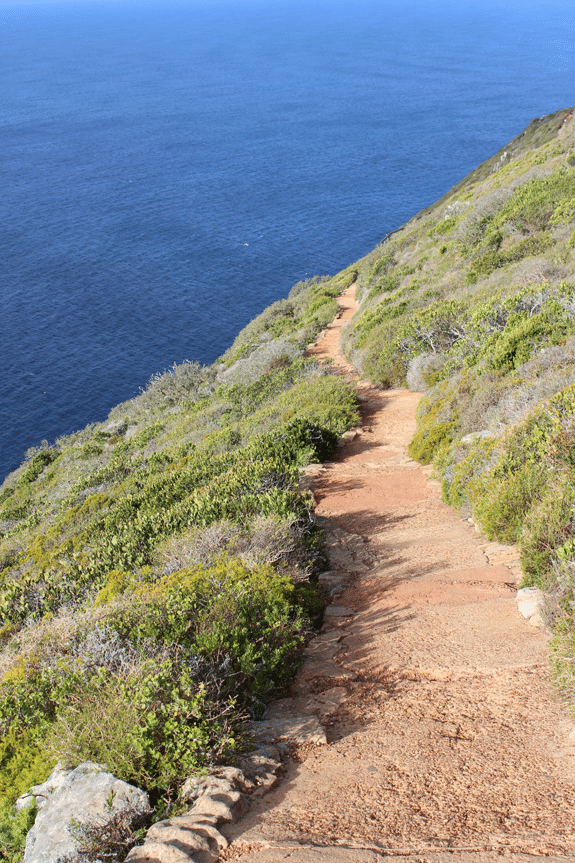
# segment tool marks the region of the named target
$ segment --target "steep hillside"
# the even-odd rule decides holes
[[[184,778],[241,746],[243,719],[260,715],[265,703],[289,682],[324,600],[314,581],[325,564],[321,534],[311,518],[311,498],[298,492],[299,468],[331,454],[341,433],[357,422],[357,400],[352,388],[303,355],[305,346],[338,311],[333,298],[355,279],[353,271],[332,279],[314,279],[294,286],[289,298],[270,307],[241,333],[220,363],[208,369],[188,362],[153,377],[140,396],[115,408],[106,421],[28,453],[26,462],[4,481],[0,494],[0,731],[0,815],[0,860],[3,840],[6,860],[20,846],[31,815],[25,812],[14,822],[9,807],[31,784],[43,781],[59,758],[74,763],[89,760],[106,763],[115,774],[151,791],[160,813],[174,803]]]
[[[33,812],[11,815],[14,798],[47,775],[57,760],[106,762],[111,771],[153,793],[157,817],[175,804],[184,778],[241,748],[244,718],[256,715],[288,684],[326,600],[314,582],[326,561],[310,498],[298,491],[299,469],[331,455],[342,432],[358,422],[357,398],[353,388],[303,352],[338,311],[334,298],[356,281],[362,306],[345,333],[345,351],[363,377],[384,388],[403,385],[426,392],[410,452],[416,460],[433,464],[446,500],[479,524],[487,536],[519,545],[527,580],[549,591],[557,682],[574,696],[575,456],[575,123],[569,109],[532,122],[522,134],[356,264],[336,276],[302,281],[248,325],[220,361],[207,369],[189,361],[154,376],[138,397],[115,408],[107,420],[29,452],[25,463],[2,483],[0,498],[0,859],[16,860]]]
[[[345,335],[347,355],[363,375],[383,387],[406,385],[426,393],[418,411],[418,429],[410,445],[410,455],[423,463],[432,463],[442,483],[444,500],[475,521],[487,537],[519,545],[526,584],[540,585],[549,593],[549,620],[555,625],[554,655],[557,681],[573,698],[575,686],[572,669],[575,650],[574,604],[575,540],[575,125],[572,108],[532,122],[523,133],[469,175],[436,204],[416,216],[356,265],[362,305]]]

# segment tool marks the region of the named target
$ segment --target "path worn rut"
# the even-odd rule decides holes
[[[294,701],[284,700],[275,711],[306,709],[318,715],[327,736],[327,745],[303,744],[294,749],[285,777],[241,822],[229,828],[226,859],[254,863],[379,863],[384,860],[485,862],[505,856],[512,861],[575,859],[575,748],[567,742],[574,723],[550,685],[547,632],[531,626],[519,615],[515,597],[518,565],[513,551],[489,543],[440,499],[438,484],[428,478],[430,471],[409,460],[405,450],[414,430],[418,395],[407,391],[381,391],[360,380],[357,384],[362,404],[362,426],[355,436],[349,433],[333,461],[306,472],[328,540],[332,570],[322,581],[336,591],[321,634],[307,649],[307,659],[294,688]],[[311,353],[332,359],[342,373],[354,376],[338,352],[339,331],[355,310],[354,287],[341,296],[342,313]]]

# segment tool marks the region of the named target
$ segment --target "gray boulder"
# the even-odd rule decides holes
[[[38,809],[41,809],[49,798],[52,793],[64,783],[72,771],[71,769],[65,769],[61,763],[58,763],[46,781],[43,783],[32,787],[30,793],[25,793],[18,798],[15,805],[15,811],[18,813],[29,806],[35,803]]]
[[[23,863],[51,863],[61,857],[77,853],[77,845],[70,830],[72,820],[77,823],[106,824],[113,815],[128,808],[140,812],[149,811],[148,794],[108,773],[102,765],[86,762],[70,771],[56,769],[46,782],[32,789],[39,811],[34,825],[27,837]],[[19,807],[26,804],[24,798],[20,798]]]

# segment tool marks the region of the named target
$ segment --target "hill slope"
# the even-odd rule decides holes
[[[334,298],[356,280],[362,308],[346,330],[345,350],[361,374],[383,387],[405,384],[426,391],[410,453],[421,462],[433,462],[447,500],[480,523],[488,536],[520,544],[527,577],[553,593],[558,677],[567,689],[573,644],[574,479],[575,311],[575,127],[570,110],[531,123],[524,133],[358,263],[337,275],[302,282],[245,328],[218,364],[206,369],[188,362],[155,376],[139,397],[114,409],[108,420],[34,451],[0,488],[0,729],[0,801],[6,816],[16,795],[45,776],[56,759],[104,761],[118,775],[151,790],[158,801],[172,802],[186,775],[238,748],[243,716],[261,713],[263,704],[287,684],[324,600],[313,581],[325,563],[320,532],[312,520],[310,499],[298,493],[298,468],[329,456],[342,432],[357,422],[357,399],[352,387],[303,355],[304,348],[338,311]]]
[[[346,354],[363,375],[383,387],[405,385],[427,393],[418,410],[418,428],[408,452],[421,463],[432,463],[443,486],[443,499],[474,520],[488,538],[518,544],[527,584],[542,586],[549,594],[549,614],[557,632],[553,648],[558,683],[575,696],[571,658],[574,652],[575,496],[575,257],[575,125],[572,108],[532,122],[522,134],[468,176],[435,205],[419,214],[356,265],[362,305],[345,334]]]

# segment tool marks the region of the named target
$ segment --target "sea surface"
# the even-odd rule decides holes
[[[575,15],[572,0],[433,0],[329,0],[87,0],[9,4],[0,2],[0,176],[0,478],[20,463],[27,448],[106,417],[112,406],[137,394],[152,374],[186,358],[209,364],[221,354],[246,323],[300,279],[316,274],[333,274],[365,254],[389,232],[430,203],[539,116],[575,103]]]

